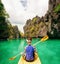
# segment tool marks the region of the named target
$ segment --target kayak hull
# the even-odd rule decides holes
[[[35,54],[35,60],[31,62],[28,62],[25,60],[24,59],[21,55],[21,57],[18,63],[19,64],[41,64],[41,62],[37,54]]]

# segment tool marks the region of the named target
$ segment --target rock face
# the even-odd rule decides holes
[[[46,35],[47,31],[47,28],[44,22],[41,22],[44,20],[37,16],[35,17],[31,20],[32,19],[27,20],[27,22],[25,26],[24,25],[24,30],[25,36],[26,36],[29,37],[27,36],[34,37],[42,36]],[[42,16],[42,18],[43,18],[43,17]]]
[[[14,26],[10,27],[10,31],[9,29],[10,35],[8,39],[17,39],[21,37],[19,30],[17,26]]]
[[[26,25],[24,27],[24,32],[26,37],[30,37],[28,36],[33,37],[41,37],[46,35],[47,34],[50,36],[48,37],[55,38],[60,38],[60,0],[49,0],[49,8],[47,12],[44,17],[41,17],[41,18],[37,16],[35,17],[31,20],[32,19],[27,20]]]
[[[13,31],[15,35],[14,36],[15,38],[19,38],[20,37],[20,33],[17,26],[13,26]]]

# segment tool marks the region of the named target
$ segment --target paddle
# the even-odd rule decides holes
[[[49,38],[48,35],[45,36],[39,41],[32,45],[35,46],[41,42],[43,42],[47,40]]]
[[[39,41],[32,45],[35,46],[38,44],[38,43],[46,41],[49,37],[47,35],[45,36]],[[21,54],[22,54],[22,52],[20,53],[15,56],[11,58],[9,58],[9,60],[13,60],[18,56]]]

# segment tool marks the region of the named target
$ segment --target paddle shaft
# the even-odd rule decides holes
[[[41,42],[46,41],[48,38],[48,36],[43,37],[40,41],[39,41],[32,45],[35,46]],[[21,55],[22,52],[20,53],[13,57],[15,57],[15,58],[20,55]]]
[[[34,44],[32,45],[35,46],[41,42],[42,41],[39,41]],[[16,57],[20,55],[22,54],[20,53],[15,56]]]

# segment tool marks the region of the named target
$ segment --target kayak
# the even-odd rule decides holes
[[[31,62],[27,62],[21,55],[21,57],[18,63],[19,64],[41,64],[41,62],[36,52],[35,54],[35,60]]]

